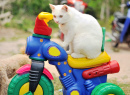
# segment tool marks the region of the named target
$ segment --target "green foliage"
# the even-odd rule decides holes
[[[85,13],[88,14],[89,14],[95,17],[96,19],[97,17],[97,16],[94,9],[91,7],[89,7],[85,9]]]
[[[23,15],[19,14],[15,16],[10,23],[7,23],[3,26],[7,27],[11,27],[26,31],[32,32],[34,28],[35,24],[35,20],[36,16],[31,15],[33,16],[26,15]],[[49,21],[48,25],[49,23],[49,27],[57,29],[58,28],[58,24],[57,24],[52,20],[50,21]]]
[[[15,16],[10,23],[6,23],[5,26],[6,27],[11,27],[16,28],[21,30],[28,31],[29,29],[33,29],[35,24],[35,17],[34,19],[26,17],[27,16],[23,17],[20,18],[20,14],[19,16]]]
[[[83,1],[87,2],[89,7],[92,7],[90,8],[94,11],[92,15],[97,18],[98,17],[99,17],[101,6],[103,0],[85,0]]]
[[[91,13],[94,17],[99,18],[100,17],[101,7],[104,2],[105,4],[105,9],[106,7],[106,0],[82,0],[84,1],[89,4],[87,5],[90,7],[91,7],[92,11],[90,11],[90,8],[86,10],[86,11],[91,12],[90,15]],[[121,0],[108,0],[109,2],[109,4],[108,4],[110,8],[110,15],[113,15],[114,12],[119,11],[120,11],[120,8]]]
[[[58,24],[55,23],[54,20],[50,20],[52,21],[49,21],[49,27],[54,28],[58,28]]]
[[[51,12],[51,10],[49,6],[50,5],[48,4],[53,2],[53,0],[15,0],[15,1],[10,4],[12,4],[12,8],[11,9],[12,13],[14,16],[11,22],[12,23],[8,23],[4,25],[7,27],[12,27],[24,30],[25,31],[29,31],[27,30],[32,29],[32,32],[35,24],[35,19],[39,13],[43,11],[47,12]],[[51,27],[57,28],[59,26],[53,22],[55,21],[50,21],[49,24],[50,28]]]
[[[14,0],[16,1],[12,3],[12,11],[13,15],[15,15],[19,14],[20,10],[22,10],[22,12],[27,14],[36,15],[42,11],[51,12],[49,5],[49,3],[52,3],[52,0]]]

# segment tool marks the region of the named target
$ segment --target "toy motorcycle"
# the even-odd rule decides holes
[[[110,57],[104,50],[104,45],[102,45],[102,52],[97,58],[93,59],[89,59],[83,58],[75,59],[68,55],[64,49],[56,43],[50,40],[51,29],[47,26],[47,21],[51,20],[52,18],[52,14],[41,12],[36,19],[34,31],[33,35],[28,37],[27,39],[27,43],[26,52],[32,60],[32,64],[31,65],[29,64],[25,65],[18,69],[16,73],[17,73],[11,81],[8,87],[8,95],[54,95],[54,89],[53,85],[51,81],[53,78],[50,72],[45,68],[44,67],[44,61],[48,60],[50,65],[55,65],[60,75],[60,77],[59,78],[63,86],[63,95],[125,95],[121,88],[118,86],[114,84],[110,83],[106,83],[107,79],[107,74],[111,73],[115,73],[119,72],[119,65],[117,61],[110,61]],[[104,44],[104,40],[105,36],[103,39]],[[104,27],[103,30],[105,32]]]
[[[130,46],[130,1],[128,2],[127,2],[126,6],[128,7],[128,11],[127,16],[125,16],[121,13],[120,12],[116,12],[114,15],[115,18],[113,22],[112,23],[112,36],[115,38],[112,38],[112,46],[114,47],[118,47],[119,43],[120,43],[124,42],[128,44],[129,48]]]

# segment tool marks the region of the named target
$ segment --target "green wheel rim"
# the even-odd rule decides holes
[[[110,94],[119,95],[125,95],[122,89],[118,86],[114,84],[110,83],[103,83],[95,87],[91,94],[92,95],[106,95]]]
[[[8,95],[19,95],[19,91],[22,86],[26,83],[29,82],[29,73],[21,75],[18,75],[18,74],[14,76],[14,77],[11,81],[8,87]],[[54,95],[54,88],[52,83],[51,80],[49,80],[46,76],[42,75],[40,80],[39,85],[42,87],[43,91],[43,95]]]

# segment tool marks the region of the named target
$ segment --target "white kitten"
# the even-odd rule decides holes
[[[62,46],[63,47],[65,48],[66,47],[69,45],[69,51],[67,52],[69,55],[70,53],[73,58],[79,58],[86,57],[90,59],[92,59],[98,57],[101,52],[102,40],[103,35],[102,34],[102,29],[101,27],[95,18],[90,15],[86,14],[83,14],[79,12],[75,9],[66,5],[54,5],[50,4],[50,8],[52,9],[52,13],[54,18],[53,18],[55,22],[59,24],[59,27],[64,34],[65,38],[63,43]]]

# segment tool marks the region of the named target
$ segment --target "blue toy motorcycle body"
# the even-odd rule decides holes
[[[105,36],[103,38],[103,42],[101,50],[102,52],[98,57],[94,59],[80,58],[73,58],[69,55],[67,55],[66,51],[60,46],[56,43],[50,40],[51,29],[47,26],[47,22],[53,18],[52,14],[45,12],[41,12],[36,19],[36,21],[33,35],[28,37],[27,40],[26,53],[32,61],[32,64],[27,64],[18,69],[16,73],[17,73],[13,78],[10,83],[8,87],[8,95],[54,95],[54,89],[53,85],[51,81],[53,77],[49,71],[45,68],[44,67],[44,61],[48,60],[50,65],[55,65],[60,75],[60,77],[59,78],[63,86],[63,95],[107,95],[111,94],[116,95],[125,95],[121,88],[118,86],[114,84],[110,83],[106,83],[107,79],[107,74],[116,73],[120,71],[119,65],[117,61],[110,61],[110,57],[104,50],[104,46]],[[106,35],[105,34],[104,30],[105,30],[103,27],[103,35]]]
[[[110,83],[106,83],[107,79],[107,75],[100,76],[86,79],[82,75],[84,71],[90,70],[90,68],[83,68],[79,69],[70,67],[70,66],[68,63],[68,56],[65,50],[60,46],[54,42],[50,41],[50,39],[45,36],[42,36],[40,37],[34,34],[32,35],[34,36],[29,36],[27,39],[27,43],[26,52],[29,56],[30,54],[30,59],[35,60],[36,64],[38,65],[40,64],[39,61],[43,63],[44,63],[44,61],[48,60],[50,64],[55,65],[60,75],[60,77],[59,78],[63,86],[63,95],[106,95],[111,94],[120,95],[124,95],[124,92],[119,87],[115,85]],[[31,95],[26,93],[25,89],[23,92],[24,87],[25,87],[27,82],[35,81],[35,84],[37,81],[39,85],[41,85],[43,91],[40,94],[40,92],[37,94],[34,93],[34,95],[54,95],[54,89],[52,84],[50,80],[54,78],[52,76],[44,67],[44,69],[39,81],[34,78],[38,75],[35,75],[34,71],[29,69],[33,68],[33,63],[32,66],[28,65],[22,67],[17,71],[17,75],[13,78],[9,86],[8,91],[8,95]],[[46,86],[46,81],[42,83],[40,82],[44,80],[43,76],[49,81],[50,85],[51,86]],[[103,72],[99,69],[97,69],[95,74],[98,73]],[[104,71],[108,69],[108,68],[105,64],[104,67]],[[32,78],[30,79],[26,77],[23,77],[24,75],[28,75],[27,76]],[[26,78],[26,82],[21,83],[19,82],[25,80],[25,79]],[[35,64],[35,68],[39,68],[36,66]],[[29,72],[30,76],[29,76],[28,74]],[[105,90],[103,90],[104,88],[105,86]],[[39,87],[36,88],[39,89]],[[101,90],[102,94],[100,92]],[[18,87],[20,88],[15,88]],[[52,90],[47,90],[50,89]],[[108,94],[103,94],[106,93]],[[12,87],[13,85],[13,89]]]

